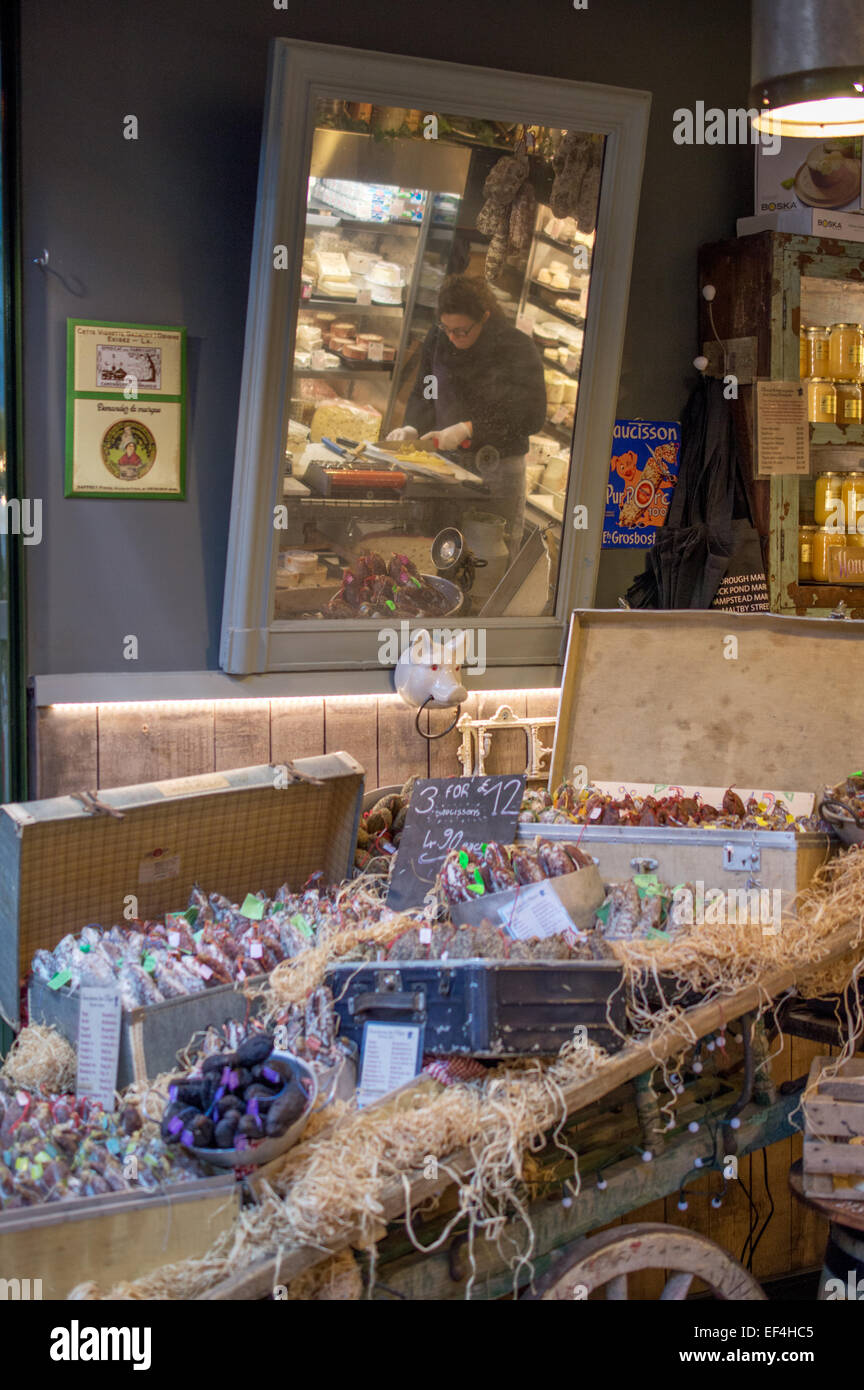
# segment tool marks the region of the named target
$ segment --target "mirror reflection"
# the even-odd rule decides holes
[[[563,512],[568,483],[603,156],[603,137],[523,123],[508,124],[332,100],[318,102],[309,174],[301,285],[297,299],[294,361],[286,408],[285,465],[274,617],[278,619],[449,616],[542,616],[554,611]]]

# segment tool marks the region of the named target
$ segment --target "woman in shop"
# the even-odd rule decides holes
[[[507,520],[509,532],[508,550],[511,563],[520,549],[525,503],[525,459],[531,434],[539,430],[545,421],[546,397],[542,361],[531,339],[507,322],[485,280],[461,275],[445,279],[438,298],[438,321],[427,334],[415,383],[406,405],[404,426],[389,433],[389,440],[419,441],[419,447],[453,453],[467,468],[473,466],[492,494],[486,505]]]

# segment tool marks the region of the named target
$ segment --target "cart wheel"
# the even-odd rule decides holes
[[[730,1255],[707,1237],[687,1229],[665,1224],[633,1223],[578,1241],[563,1255],[550,1272],[537,1281],[536,1292],[521,1295],[528,1300],[570,1300],[587,1298],[588,1294],[605,1286],[607,1300],[627,1301],[627,1274],[647,1269],[661,1269],[671,1271],[660,1297],[661,1301],[684,1301],[695,1277],[704,1280],[714,1298],[738,1301],[764,1301],[766,1296],[758,1282]]]

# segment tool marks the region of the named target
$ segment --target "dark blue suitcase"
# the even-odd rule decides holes
[[[364,1023],[386,1021],[425,1025],[424,1051],[431,1054],[497,1058],[508,1055],[552,1055],[581,1028],[578,1037],[614,1052],[623,1046],[625,1026],[624,997],[621,965],[605,961],[569,962],[488,961],[478,960],[357,963],[341,963],[328,969],[326,981],[333,993],[342,1035],[361,1045]]]

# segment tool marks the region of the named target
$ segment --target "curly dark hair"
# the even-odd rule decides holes
[[[481,321],[485,313],[489,312],[490,320],[501,316],[497,301],[485,280],[479,277],[459,275],[451,275],[442,284],[438,298],[438,314],[459,314],[467,316],[475,322]]]

